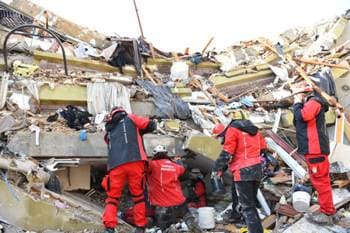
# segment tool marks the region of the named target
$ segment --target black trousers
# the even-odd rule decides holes
[[[232,201],[232,211],[234,211],[238,212],[237,209],[239,203],[236,189],[234,180],[232,183],[231,189]]]
[[[239,203],[241,204],[244,218],[249,231],[249,233],[263,233],[263,228],[256,208],[257,204],[257,198],[256,200],[257,193],[260,183],[260,181],[236,181],[235,183],[235,187],[237,191]]]

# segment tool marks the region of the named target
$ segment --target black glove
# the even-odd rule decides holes
[[[218,158],[215,162],[215,164],[213,168],[213,172],[219,172],[223,173],[227,170],[228,166],[228,164],[230,161],[232,156],[227,152],[223,150],[220,154]]]

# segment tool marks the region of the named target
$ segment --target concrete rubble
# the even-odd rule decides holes
[[[262,131],[270,148],[274,151],[264,163],[264,178],[259,192],[260,212],[264,227],[275,232],[350,232],[350,161],[349,157],[350,123],[350,94],[350,21],[349,12],[313,26],[289,29],[280,34],[278,41],[270,41],[265,38],[258,38],[237,43],[222,51],[212,51],[205,48],[202,53],[189,54],[164,52],[157,49],[142,37],[138,39],[109,37],[70,22],[28,1],[15,0],[8,5],[0,1],[0,60],[7,58],[5,62],[0,61],[0,231],[11,232],[99,232],[102,228],[100,219],[105,195],[100,184],[106,170],[107,150],[103,137],[105,115],[115,106],[121,106],[129,112],[157,119],[159,124],[157,132],[143,136],[146,150],[149,155],[156,144],[166,144],[171,154],[182,156],[189,168],[198,167],[205,176],[209,206],[215,207],[217,215],[215,232],[239,232],[240,226],[222,222],[221,215],[231,201],[229,195],[221,200],[211,198],[210,171],[222,148],[220,142],[211,136],[211,130],[216,123],[229,124],[233,110],[242,109]],[[307,76],[330,75],[335,81],[339,103],[345,108],[345,114],[339,118],[334,108],[327,113],[327,125],[332,143],[331,164],[331,178],[341,219],[332,227],[318,226],[307,221],[303,213],[293,209],[292,196],[295,185],[306,180],[307,170],[303,156],[296,153],[296,142],[292,110],[293,98],[287,84],[302,75],[303,71]],[[15,28],[24,24],[34,24],[50,30],[60,39],[47,38],[47,33],[41,29],[34,30],[35,37],[30,28],[20,29],[22,35],[10,32]],[[122,212],[127,210],[130,197],[126,192],[120,211],[121,224],[117,227],[120,232],[128,232],[134,227],[123,220]],[[318,209],[316,194],[313,190],[310,206],[311,211]],[[229,191],[232,177],[226,174],[225,182]],[[62,56],[61,45],[65,52],[66,62]],[[307,180],[303,185],[312,187]],[[291,72],[300,68],[302,72]]]

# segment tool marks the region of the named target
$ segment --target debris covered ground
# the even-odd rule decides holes
[[[230,203],[230,194],[218,200],[211,197],[210,171],[221,150],[220,142],[211,137],[211,130],[216,123],[229,124],[233,110],[242,109],[253,123],[260,127],[272,152],[264,161],[264,179],[260,188],[259,211],[264,228],[278,232],[350,232],[350,165],[349,152],[350,127],[348,111],[350,106],[349,89],[350,71],[350,12],[310,27],[290,29],[280,34],[279,41],[272,41],[262,38],[239,42],[220,52],[209,50],[210,41],[201,52],[193,54],[163,52],[144,39],[108,37],[67,21],[27,1],[13,1],[10,6],[0,2],[1,61],[0,104],[0,228],[8,232],[97,232],[102,229],[100,218],[105,197],[100,184],[106,169],[107,149],[103,140],[104,116],[115,106],[121,106],[129,112],[157,119],[159,123],[156,133],[143,136],[148,155],[154,146],[161,144],[167,145],[171,153],[182,156],[189,168],[199,168],[206,178],[208,204],[216,209],[216,226],[207,232],[239,232],[240,226],[223,222],[223,215]],[[309,188],[306,165],[303,156],[297,153],[292,111],[293,97],[288,84],[305,76],[319,78],[329,78],[335,81],[339,103],[345,108],[345,114],[341,114],[334,108],[327,112],[326,119],[331,140],[331,173],[334,201],[340,215],[339,221],[332,227],[318,226],[309,222],[303,216],[305,211],[297,212],[292,197],[300,183]],[[311,191],[310,211],[318,211],[317,192]],[[126,191],[120,216],[130,207],[130,197]],[[122,221],[118,227],[120,232],[129,232],[133,226]],[[229,194],[231,179],[228,173],[225,182]],[[185,193],[188,180],[185,175],[183,181]],[[28,26],[17,28],[22,25],[34,25],[39,27]]]

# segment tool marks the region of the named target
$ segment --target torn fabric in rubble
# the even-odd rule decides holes
[[[87,88],[87,98],[88,112],[94,115],[99,114],[105,112],[110,112],[114,106],[118,106],[123,107],[128,113],[132,113],[130,102],[130,94],[128,89],[124,86],[120,84],[115,82],[111,83],[104,83],[88,83]]]
[[[178,118],[184,120],[191,118],[191,111],[188,104],[186,103],[178,97],[172,94],[170,88],[166,86],[157,86],[148,81],[140,80],[136,80],[137,84],[144,88],[144,89],[152,94],[154,98],[154,102],[157,109],[157,116],[164,118]]]

